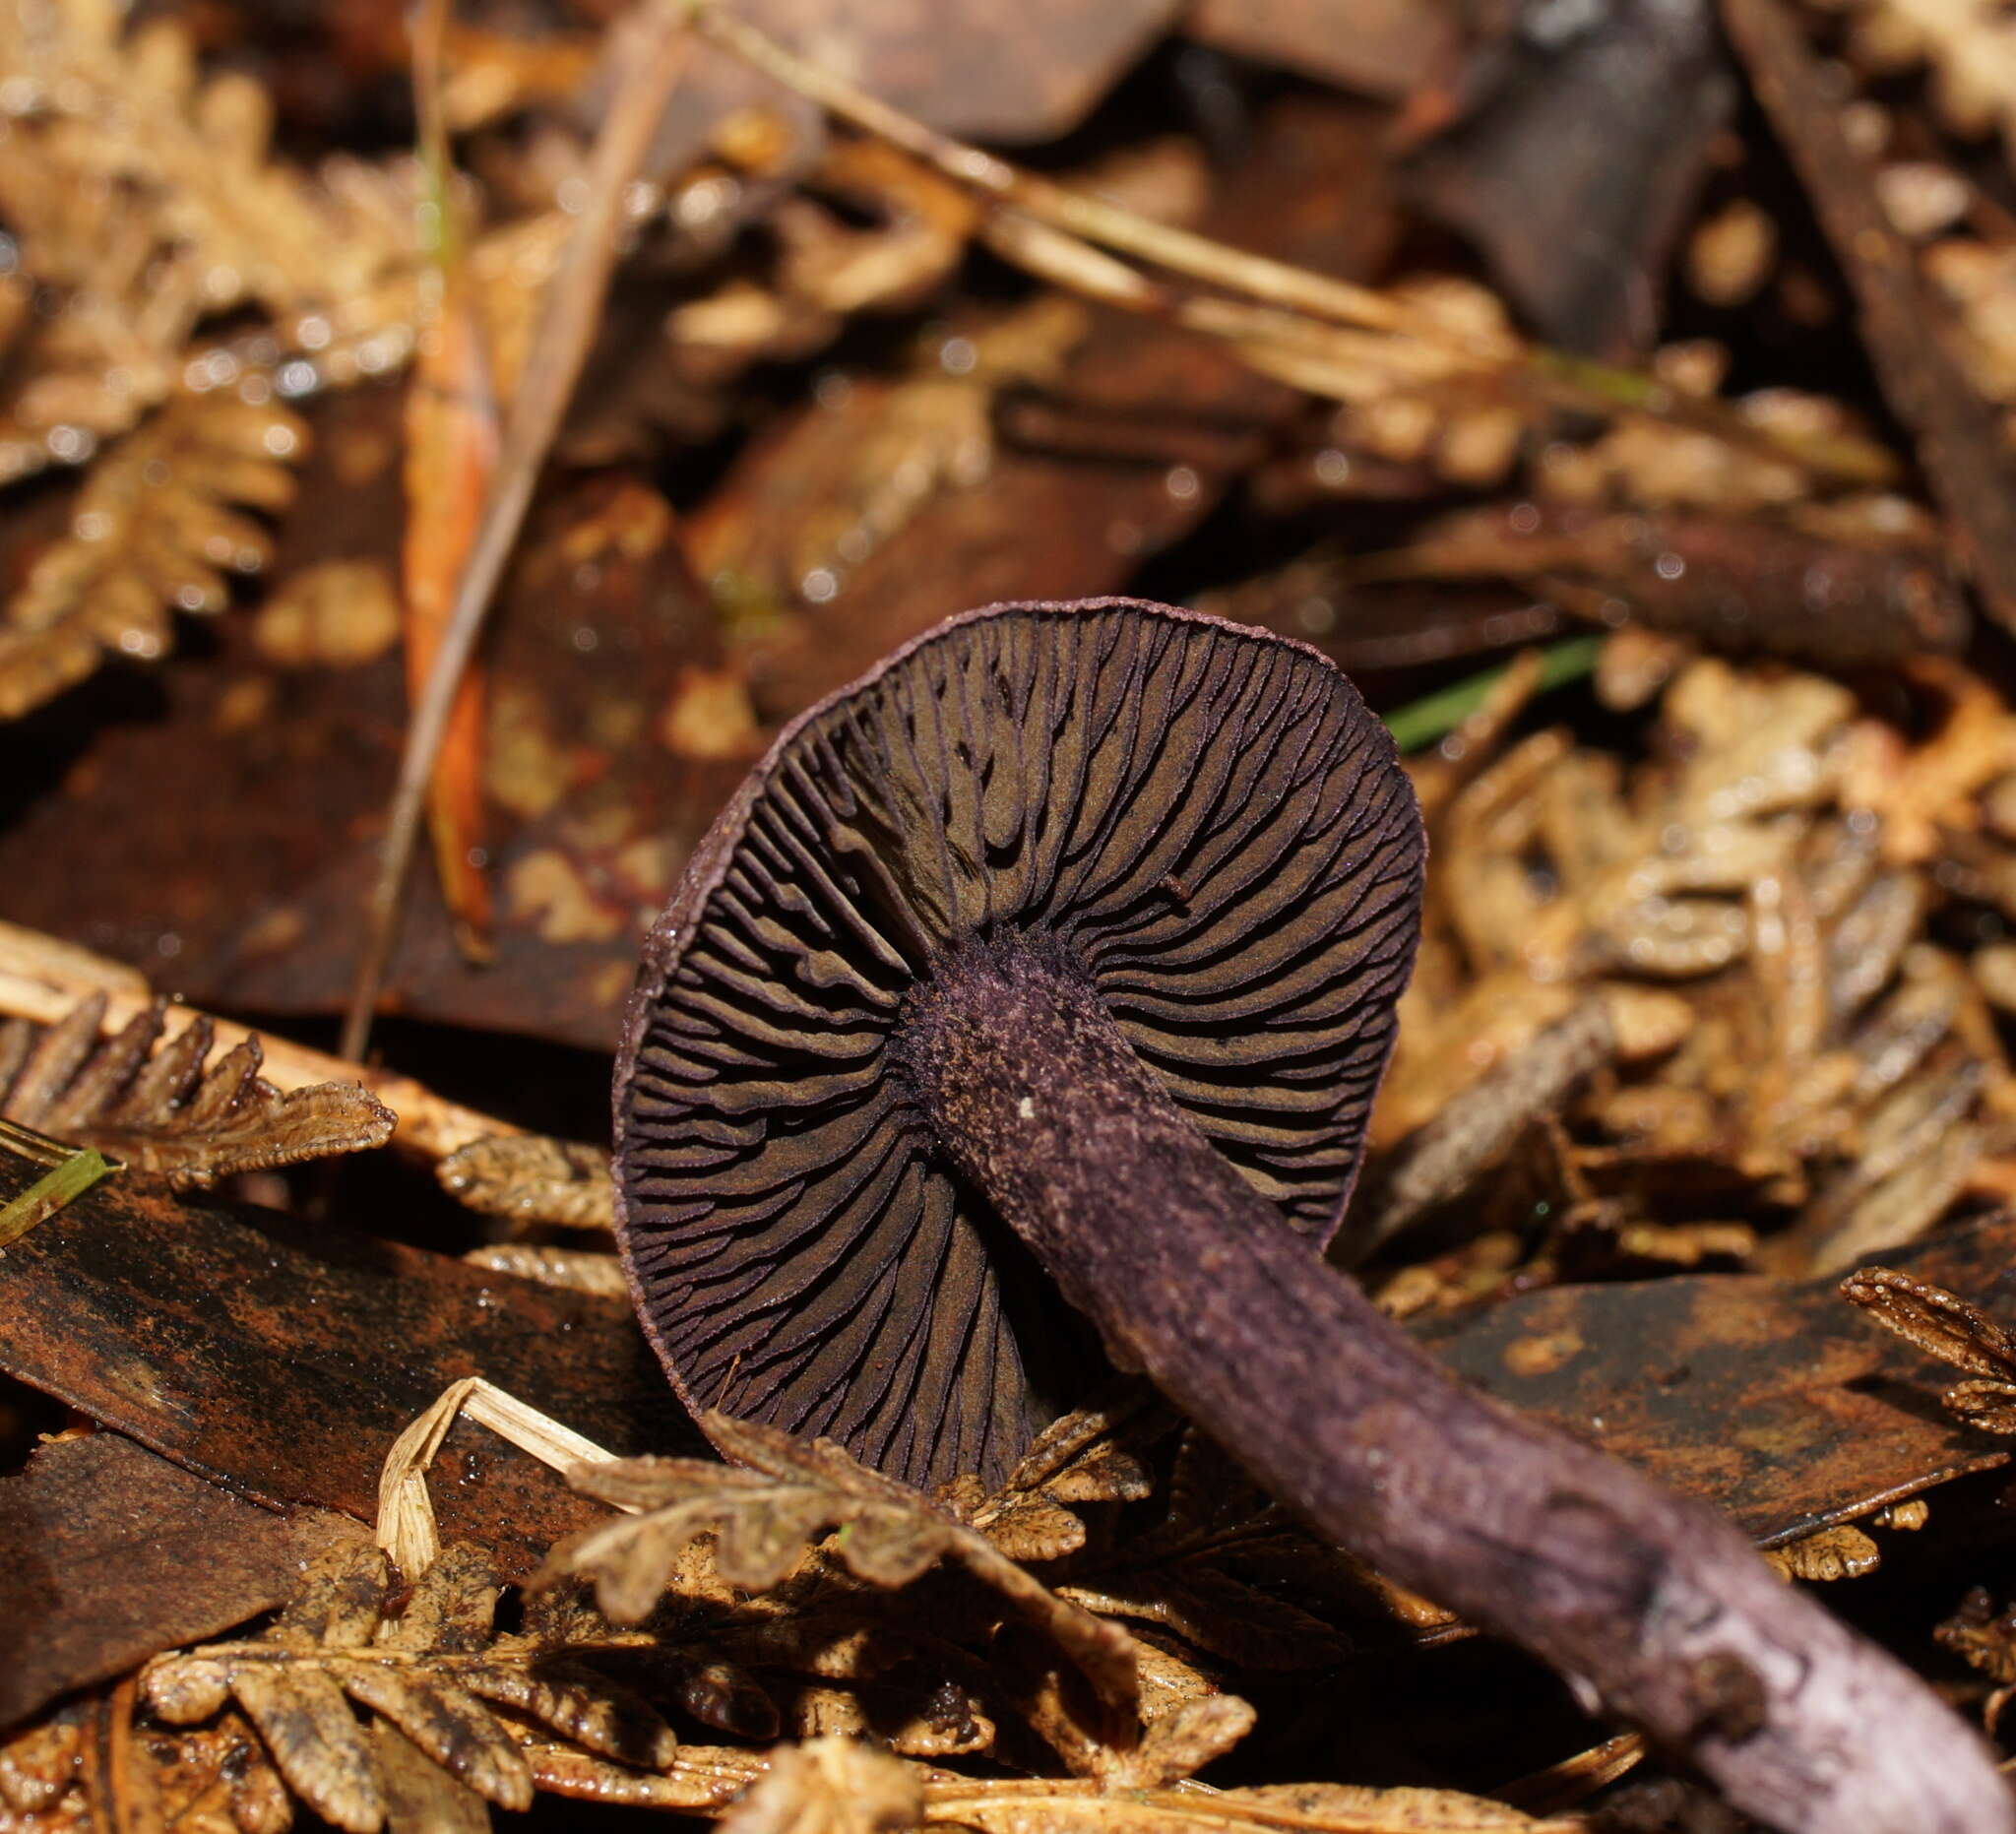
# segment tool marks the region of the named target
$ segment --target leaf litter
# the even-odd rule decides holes
[[[396,31],[310,6],[284,32],[251,8],[25,0],[1,21],[0,716],[21,896],[53,935],[0,931],[0,1113],[6,1116],[9,1462],[66,1418],[157,1490],[249,1548],[310,1499],[367,1519],[399,1424],[475,1376],[531,1388],[576,1434],[644,1454],[536,1480],[492,1434],[512,1407],[442,1412],[408,1476],[442,1526],[327,1552],[294,1594],[245,1555],[242,1625],[196,1630],[168,1563],[132,1575],[132,1600],[0,1746],[0,1827],[283,1828],[297,1802],[340,1827],[474,1826],[550,1795],[767,1829],[1483,1829],[1695,1825],[1657,1764],[1472,1646],[1451,1614],[1318,1542],[1148,1394],[1060,1416],[994,1494],[971,1480],[926,1497],[759,1423],[709,1423],[724,1464],[643,1423],[594,1063],[526,1054],[611,1041],[640,936],[738,775],[780,724],[946,611],[983,599],[1143,587],[1317,643],[1354,667],[1406,745],[1434,845],[1424,946],[1339,1259],[1467,1375],[1713,1499],[1805,1582],[1896,1574],[1880,1634],[2002,1735],[2016,1577],[1988,1530],[2016,1391],[1997,1216],[2016,1188],[2008,1015],[2016,1010],[2016,722],[2004,659],[1973,626],[2006,617],[2008,543],[1992,499],[2013,424],[2008,63],[1987,14],[1881,0],[1824,14],[1730,0],[1731,59],[1697,16],[1666,110],[1587,107],[1589,71],[1643,50],[1630,9],[1551,47],[1535,27],[1386,8],[1348,57],[1290,0],[1196,10],[1042,5],[1013,37],[966,7],[895,39],[856,12],[652,8],[671,101],[659,134],[607,7],[436,10],[438,73]],[[387,958],[385,1062],[353,1062],[285,1038],[341,1005],[390,784],[305,697],[369,708],[385,759],[457,592],[498,622],[433,783],[434,868],[410,893],[418,940]],[[214,947],[141,842],[175,821],[133,735],[146,721],[271,809],[205,868],[233,928]],[[1495,200],[1530,159],[1569,221],[1609,224],[1574,261]],[[90,828],[90,882],[50,888],[30,819]],[[578,668],[692,624],[613,693],[563,698]],[[545,391],[508,466],[474,450],[526,375]],[[623,616],[526,616],[617,579]],[[14,1208],[88,1152],[111,1177]],[[405,538],[365,481],[405,474]],[[93,1627],[37,1602],[53,1652]],[[154,1360],[165,1322],[205,1381]],[[416,75],[429,130],[382,98]],[[488,526],[490,582],[471,593],[470,537]]]

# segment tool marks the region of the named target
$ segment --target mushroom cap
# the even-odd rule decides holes
[[[946,1163],[892,1058],[907,992],[952,955],[1008,931],[1040,933],[1082,968],[1121,1030],[1207,1138],[1314,1245],[1329,1239],[1349,1198],[1418,937],[1424,848],[1417,804],[1389,735],[1338,668],[1309,647],[1204,615],[1125,599],[997,605],[950,619],[789,725],[715,824],[648,943],[615,1078],[619,1236],[640,1318],[687,1404],[836,1439],[869,1463],[920,1486],[975,1472],[993,1483],[1058,1409],[1059,1302],[985,1202]]]

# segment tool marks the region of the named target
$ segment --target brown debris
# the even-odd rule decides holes
[[[255,573],[271,558],[271,538],[244,510],[277,512],[290,500],[294,484],[288,467],[304,450],[305,426],[275,401],[258,405],[220,393],[178,395],[96,465],[75,506],[68,535],[45,549],[0,614],[0,720],[18,717],[88,676],[107,656],[149,662],[171,648],[174,613],[217,613],[228,602],[227,573]]]
[[[148,1706],[170,1725],[206,1721],[232,1699],[256,1730],[284,1782],[323,1818],[349,1834],[375,1834],[393,1810],[390,1799],[413,1787],[414,1767],[402,1751],[372,1744],[351,1704],[383,1717],[429,1759],[484,1800],[508,1809],[530,1805],[534,1774],[497,1706],[513,1710],[592,1752],[651,1770],[670,1762],[677,1740],[656,1713],[629,1691],[578,1668],[556,1673],[574,1643],[595,1640],[575,1620],[532,1611],[524,1630],[498,1634],[491,1622],[499,1588],[486,1554],[467,1545],[451,1548],[414,1582],[396,1617],[390,1612],[399,1588],[383,1552],[374,1547],[340,1549],[317,1560],[274,1624],[248,1641],[212,1645],[157,1660],[144,1674]]]
[[[421,1251],[221,1201],[189,1209],[147,1181],[127,1176],[101,1184],[10,1246],[0,1264],[0,1368],[183,1465],[275,1508],[309,1501],[369,1521],[376,1513],[385,1447],[457,1377],[478,1366],[500,1386],[622,1452],[691,1442],[657,1375],[643,1365],[626,1304],[528,1284]],[[456,1426],[442,1454],[462,1481],[437,1487],[443,1535],[480,1541],[511,1578],[530,1570],[552,1542],[591,1513],[553,1475],[476,1426]],[[27,1182],[27,1168],[0,1161],[0,1187],[10,1196]]]
[[[1724,0],[1723,16],[1732,43],[1750,69],[1753,86],[1809,192],[1815,211],[1857,294],[1866,346],[1891,406],[1913,431],[1930,486],[1953,524],[1964,563],[1991,615],[2008,627],[2016,627],[2016,485],[1995,416],[1969,385],[1954,354],[1951,314],[1921,281],[1911,247],[1890,222],[1877,198],[1866,163],[1846,139],[1838,104],[1828,95],[1793,15],[1776,0]]]
[[[16,1725],[59,1695],[118,1676],[158,1651],[220,1632],[287,1600],[304,1561],[333,1547],[361,1541],[364,1531],[346,1517],[312,1508],[285,1515],[259,1508],[112,1432],[96,1432],[42,1446],[20,1474],[0,1479],[0,1534],[15,1552],[0,1580],[0,1619],[10,1626],[7,1661],[0,1668],[0,1726]]]
[[[435,1169],[438,1181],[458,1200],[478,1213],[507,1219],[521,1228],[541,1225],[581,1231],[609,1231],[614,1226],[614,1192],[606,1150],[531,1134],[478,1138],[442,1159]]]
[[[211,1062],[216,1026],[199,1014],[165,1043],[163,1003],[157,1002],[108,1039],[100,1038],[109,997],[100,990],[37,1036],[24,1020],[0,1022],[0,1113],[12,1120],[102,1151],[136,1170],[155,1173],[183,1188],[206,1188],[223,1177],[384,1145],[392,1137],[398,1117],[368,1091],[352,1084],[323,1082],[283,1092],[259,1074],[264,1051],[253,1034]]]
[[[602,1609],[617,1622],[635,1622],[653,1609],[689,1542],[713,1530],[715,1566],[727,1584],[760,1591],[774,1586],[795,1567],[811,1538],[837,1527],[847,1530],[836,1546],[837,1558],[857,1578],[885,1587],[906,1585],[942,1558],[956,1560],[1057,1644],[1092,1682],[1109,1711],[1132,1711],[1137,1697],[1132,1643],[1125,1633],[1047,1592],[980,1534],[936,1509],[921,1494],[862,1467],[827,1441],[803,1444],[775,1429],[712,1414],[705,1423],[709,1436],[747,1468],[740,1470],[689,1460],[636,1460],[614,1465],[579,1467],[571,1474],[576,1486],[600,1499],[648,1512],[585,1532],[554,1551],[541,1577],[548,1586],[564,1575],[592,1577]]]

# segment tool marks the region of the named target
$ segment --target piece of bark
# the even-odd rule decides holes
[[[616,1453],[693,1449],[696,1445],[623,1302],[543,1287],[343,1229],[239,1205],[183,1205],[148,1181],[122,1177],[101,1184],[10,1245],[0,1263],[0,1368],[188,1468],[278,1508],[307,1502],[373,1520],[382,1463],[394,1437],[457,1378],[479,1374]],[[443,1539],[480,1542],[511,1580],[530,1572],[552,1541],[598,1514],[550,1471],[482,1428],[459,1423],[444,1444],[433,1491]],[[36,1168],[0,1159],[0,1202],[24,1188]]]
[[[2007,1464],[2010,1445],[1951,1419],[1939,1405],[1952,1371],[1864,1318],[1842,1299],[1838,1277],[1794,1283],[1760,1276],[1724,1274],[1553,1289],[1524,1296],[1465,1318],[1422,1321],[1416,1334],[1443,1362],[1481,1389],[1638,1467],[1667,1485],[1715,1505],[1761,1546],[1774,1547],[1865,1515],[1965,1475]],[[1885,1257],[1890,1265],[1965,1296],[1995,1318],[2016,1318],[2016,1217],[1998,1216],[1944,1231],[1920,1247]]]
[[[214,1636],[290,1597],[308,1560],[344,1539],[366,1534],[350,1518],[317,1508],[282,1515],[232,1494],[116,1433],[99,1432],[43,1446],[18,1474],[0,1480],[0,1544],[10,1551],[0,1566],[0,1729],[22,1721],[64,1693],[111,1677],[161,1651]]]
[[[1876,196],[1871,165],[1849,142],[1842,109],[1798,25],[1779,0],[1723,0],[1724,23],[1761,102],[1802,182],[1857,299],[1864,344],[1888,405],[1916,438],[1918,459],[1934,497],[1953,526],[1959,556],[1990,614],[2006,628],[2016,629],[2016,473],[2002,440],[1997,411],[1971,387],[1954,353],[1955,321],[1946,302],[1922,281],[1911,245],[1894,227]]]

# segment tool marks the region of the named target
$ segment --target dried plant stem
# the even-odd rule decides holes
[[[440,1552],[438,1526],[426,1481],[427,1471],[458,1417],[484,1425],[520,1449],[563,1474],[580,1466],[611,1463],[615,1455],[480,1376],[459,1378],[402,1431],[389,1450],[381,1471],[376,1539],[410,1584],[434,1563]],[[628,1504],[612,1506],[633,1513]]]
[[[628,73],[608,110],[589,160],[586,202],[547,291],[522,378],[506,419],[501,450],[448,623],[409,726],[341,1045],[344,1056],[359,1060],[366,1049],[372,1017],[398,936],[405,885],[426,802],[428,786],[465,672],[591,346],[616,256],[624,194],[693,51],[689,25],[693,0],[653,0],[616,29],[631,35],[616,62]]]
[[[988,234],[1000,251],[1057,283],[1130,309],[1153,311],[1228,340],[1252,365],[1316,394],[1338,393],[1338,364],[1366,359],[1320,334],[1341,326],[1383,335],[1379,360],[1386,368],[1420,363],[1439,375],[1468,367],[1518,380],[1537,396],[1561,407],[1607,414],[1624,410],[1691,425],[1747,448],[1760,449],[1846,482],[1870,484],[1891,481],[1897,467],[1883,449],[1853,436],[1770,431],[1751,425],[1726,404],[1680,397],[1658,379],[1498,337],[1477,337],[1392,295],[1230,246],[1043,179],[976,148],[950,139],[786,47],[725,7],[702,3],[693,14],[694,31],[841,119],[910,154],[992,201],[1005,216]],[[1194,299],[1174,310],[1171,293],[1097,250],[1102,247],[1193,280],[1237,292],[1273,311],[1262,315],[1228,300]]]
[[[396,1111],[400,1120],[392,1144],[430,1164],[479,1139],[520,1132],[514,1124],[443,1099],[410,1078],[353,1062],[261,1032],[263,1077],[283,1092],[328,1082],[360,1083]],[[34,931],[0,922],[0,1016],[56,1024],[93,993],[106,994],[105,1026],[113,1032],[156,1003],[147,981],[132,969]],[[193,1008],[170,1002],[164,1005],[166,1036],[173,1037],[202,1016]],[[218,1048],[228,1051],[253,1035],[247,1027],[214,1019]]]
[[[1142,1369],[1275,1495],[1393,1579],[1522,1644],[1569,1678],[1584,1698],[1693,1760],[1743,1811],[1796,1834],[2011,1834],[2016,1807],[1982,1744],[1908,1669],[1777,1579],[1729,1521],[1581,1444],[1537,1425],[1460,1383],[1314,1253],[1184,1116],[1090,989],[1037,951],[994,948],[953,960],[911,998],[904,1045],[912,1087],[943,1149],[1094,1322],[1120,1366]]]

